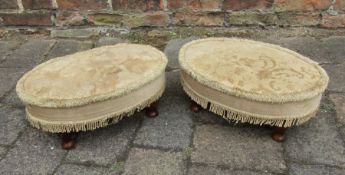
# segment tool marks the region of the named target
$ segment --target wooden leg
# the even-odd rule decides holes
[[[157,109],[158,103],[159,102],[155,102],[151,103],[149,107],[146,108],[146,116],[150,118],[154,118],[158,116],[159,114]]]
[[[70,150],[75,148],[77,134],[75,133],[64,133],[62,134],[61,135],[61,142],[62,140],[61,144],[62,148],[66,150]]]
[[[287,128],[281,127],[274,127],[274,131],[272,135],[272,139],[276,141],[277,142],[283,142],[285,139],[285,135],[284,135]]]
[[[192,101],[190,108],[191,110],[192,111],[196,113],[200,111],[201,110],[201,106],[196,103],[197,102]]]

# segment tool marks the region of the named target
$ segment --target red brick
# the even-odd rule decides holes
[[[0,38],[4,37],[8,32],[8,30],[2,29],[0,29]]]
[[[60,12],[57,14],[56,21],[56,25],[59,26],[80,26],[84,25],[89,24],[87,17],[79,12],[68,12],[64,11],[66,12]]]
[[[125,17],[125,19],[123,19],[125,27],[133,28],[137,27],[146,26],[167,26],[169,22],[169,15],[164,12],[147,12],[139,15],[134,15]]]
[[[178,9],[183,7],[184,5],[184,0],[168,0],[167,5],[169,9]]]
[[[99,13],[95,14],[89,15],[88,20],[89,22],[94,24],[97,25],[110,25],[120,27],[124,21],[124,15],[118,14],[112,14],[102,13]]]
[[[230,14],[226,16],[226,21],[228,26],[237,25],[257,25],[261,26],[270,25],[274,25],[279,21],[278,18],[275,13],[268,13],[252,12],[244,11],[240,11],[238,12],[233,12]]]
[[[345,14],[337,15],[335,15],[335,16],[326,14],[322,16],[321,26],[325,28],[344,28],[345,26]]]
[[[162,11],[157,11],[159,12],[150,12],[131,14],[108,14],[104,13],[98,14],[94,14],[89,16],[89,21],[95,24],[96,25],[109,25],[118,27],[122,27],[133,28],[145,26],[167,26],[169,23],[169,15],[166,13]]]
[[[168,24],[169,20],[169,15],[163,12],[157,12],[153,13],[150,13],[144,14],[143,20],[144,18],[144,24],[150,26],[164,26]]]
[[[209,13],[183,12],[177,12],[174,17],[173,22],[175,25],[190,26],[223,26],[224,24],[224,13],[212,12],[214,13]]]
[[[0,0],[0,9],[18,9],[17,0]]]
[[[51,14],[45,13],[35,13],[29,14],[25,13],[23,14],[10,14],[2,16],[3,21],[4,25],[17,26],[51,26],[52,24],[51,18]]]
[[[51,9],[52,7],[52,1],[50,0],[22,0],[22,2],[24,9]]]
[[[220,10],[221,5],[222,1],[220,0],[188,0],[187,4],[188,8],[195,10]]]
[[[275,5],[279,10],[296,11],[303,11],[320,10],[324,10],[328,8],[332,5],[331,0],[276,0]]]
[[[336,0],[336,4],[334,5],[335,7],[335,9],[345,11],[345,0]]]
[[[108,5],[107,0],[57,0],[58,7],[59,9],[76,10],[97,10],[106,9]]]
[[[232,10],[237,11],[235,10],[253,9],[266,9],[272,7],[273,1],[275,0],[225,0],[223,4],[223,8],[226,10]]]
[[[125,11],[147,11],[158,10],[162,10],[164,7],[163,0],[112,0],[112,6],[114,10]]]
[[[320,22],[321,18],[319,13],[288,13],[284,12],[282,13],[277,13],[277,15],[279,19],[277,22],[278,25],[283,26],[316,26],[320,24]]]

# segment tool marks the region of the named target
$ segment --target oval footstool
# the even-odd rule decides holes
[[[117,44],[117,45],[101,47],[53,59],[39,65],[24,75],[18,82],[16,88],[17,93],[20,98],[26,105],[27,118],[30,124],[36,128],[49,132],[56,133],[71,133],[82,131],[92,130],[112,124],[116,123],[124,117],[132,115],[135,112],[143,109],[149,106],[149,115],[154,116],[158,114],[154,107],[153,103],[159,99],[165,88],[165,69],[167,62],[166,56],[160,51],[150,46],[131,44]],[[65,139],[69,140],[70,136]]]
[[[197,111],[199,105],[219,115],[228,120],[253,124],[266,125],[276,126],[276,132],[273,136],[275,140],[280,141],[284,140],[283,133],[285,128],[304,123],[314,116],[318,109],[322,94],[327,86],[329,78],[324,70],[315,62],[297,53],[279,46],[250,40],[231,38],[210,38],[193,41],[184,45],[181,49],[179,55],[179,62],[181,66],[181,79],[183,87],[185,91],[197,105],[192,105],[192,110]]]

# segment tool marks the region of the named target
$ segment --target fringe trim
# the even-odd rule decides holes
[[[206,38],[192,41],[186,44],[180,49],[179,56],[179,63],[182,70],[202,84],[212,88],[229,95],[233,95],[251,100],[264,102],[281,103],[299,101],[312,98],[319,95],[323,93],[327,87],[329,80],[329,78],[325,70],[316,62],[298,53],[280,46],[263,42],[237,38]],[[259,43],[263,45],[291,54],[307,63],[312,65],[319,71],[320,75],[320,85],[311,90],[305,90],[307,91],[292,94],[282,95],[263,95],[251,92],[244,91],[240,89],[230,89],[217,82],[210,81],[204,78],[201,74],[194,72],[191,68],[189,64],[188,59],[185,55],[187,49],[192,45],[197,44],[201,42],[212,41],[230,41],[233,40],[244,42]]]
[[[300,117],[286,117],[282,116],[279,118],[288,118],[286,119],[272,119],[272,116],[265,117],[264,115],[258,115],[236,110],[229,107],[227,107],[216,102],[211,101],[204,97],[199,95],[187,86],[182,79],[181,83],[184,90],[190,98],[202,107],[202,108],[207,109],[212,112],[223,117],[225,119],[229,121],[235,121],[235,123],[246,123],[260,125],[268,125],[282,127],[289,127],[302,124],[314,117],[318,109],[315,110],[310,113]]]
[[[41,120],[33,116],[26,110],[26,117],[30,124],[34,127],[38,129],[40,129],[47,132],[56,133],[64,133],[84,131],[93,130],[113,124],[118,123],[122,118],[131,116],[136,112],[143,110],[145,108],[150,106],[150,104],[158,100],[162,95],[165,89],[165,84],[155,95],[136,106],[132,108],[129,108],[124,111],[119,112],[99,117],[97,119],[87,120],[89,121],[75,122],[67,122],[63,123],[44,121],[46,120]]]

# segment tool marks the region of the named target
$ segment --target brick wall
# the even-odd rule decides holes
[[[65,28],[77,26],[110,26],[126,28],[134,28],[146,26],[160,27],[173,26],[218,26],[222,27],[241,26],[304,26],[328,28],[345,28],[345,0],[0,0],[0,26],[36,26],[63,27]]]

